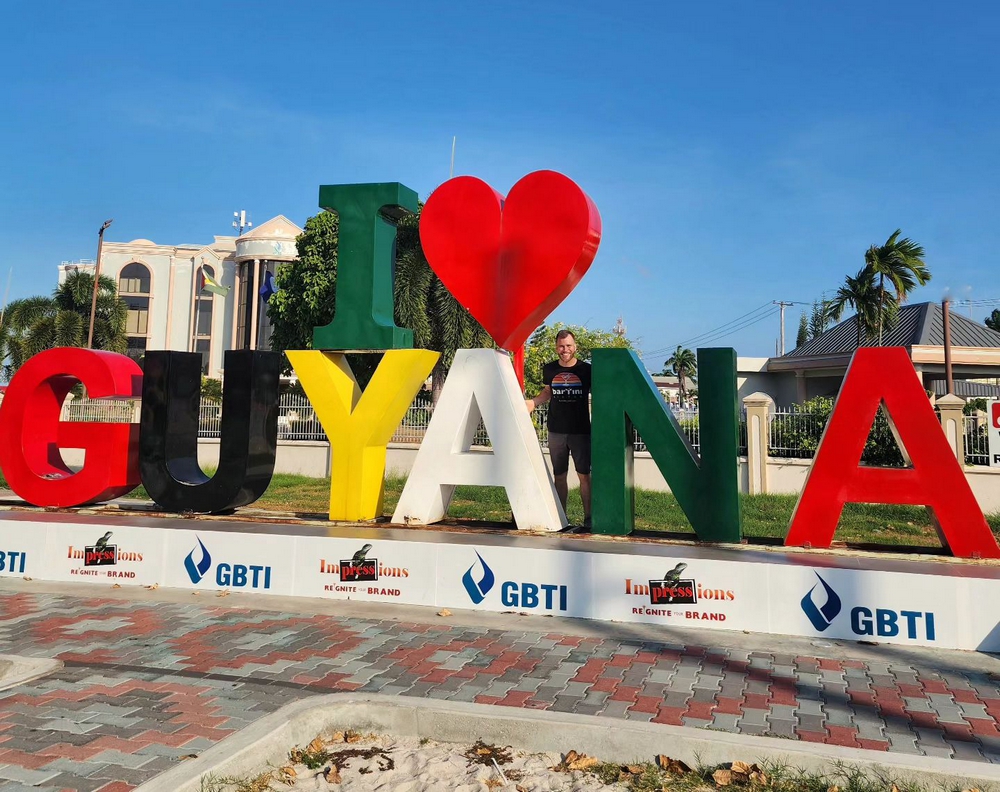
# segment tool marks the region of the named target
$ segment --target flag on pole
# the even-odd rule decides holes
[[[200,271],[200,290],[210,292],[226,298],[231,288],[223,286],[211,276],[206,273],[203,266]]]
[[[269,271],[265,271],[263,279],[263,283],[259,290],[259,293],[265,303],[268,302],[271,297],[279,291],[276,285],[275,277],[273,273]]]

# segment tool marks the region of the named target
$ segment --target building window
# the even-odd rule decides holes
[[[127,356],[137,361],[141,361],[144,356],[146,351],[147,339],[144,337],[129,337],[128,341]]]
[[[127,306],[126,331],[128,338],[128,356],[139,361],[145,353],[148,339],[151,278],[149,269],[141,263],[133,262],[124,267],[119,273],[118,288],[119,294]]]
[[[202,265],[196,273],[198,288],[195,301],[194,350],[202,355],[202,373],[208,375],[210,366],[212,325],[214,302],[214,295],[210,292],[206,292],[201,289],[202,274],[215,279],[215,270],[210,265]]]
[[[237,330],[233,345],[233,349],[250,349],[250,327],[248,305],[252,303],[251,294],[253,290],[252,273],[253,262],[245,261],[238,264],[240,277],[239,282]]]

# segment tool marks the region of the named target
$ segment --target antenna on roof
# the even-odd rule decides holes
[[[245,229],[248,229],[252,227],[252,223],[247,218],[247,214],[246,210],[241,210],[239,211],[234,211],[234,219],[232,223],[233,228],[237,229],[239,237],[243,235]]]

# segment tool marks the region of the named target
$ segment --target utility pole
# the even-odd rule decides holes
[[[946,390],[949,395],[954,393],[953,369],[951,355],[951,343],[950,320],[949,310],[950,306],[950,301],[947,297],[942,301],[944,346],[944,358],[946,381]]]
[[[451,155],[451,162],[450,166],[449,179],[453,178],[454,174],[455,153],[457,141],[457,136],[453,136],[453,141]]]
[[[96,306],[98,298],[100,270],[101,266],[103,239],[104,234],[107,229],[112,223],[114,219],[108,219],[103,224],[99,230],[99,239],[97,257],[95,264],[95,268],[90,319],[87,348],[92,349],[96,311]]]
[[[772,301],[772,303],[779,306],[780,312],[780,354],[782,357],[785,353],[785,308],[794,305],[794,303],[789,301],[782,301]]]
[[[612,331],[612,333],[619,338],[624,338],[627,333],[627,328],[624,323],[623,316],[620,314]]]

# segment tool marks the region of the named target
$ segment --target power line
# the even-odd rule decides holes
[[[699,345],[711,343],[722,339],[778,314],[778,307],[768,304],[766,313],[747,319],[741,323],[727,329],[723,326],[719,328],[717,333],[709,336],[698,341]],[[649,352],[644,352],[640,357],[644,359],[650,357],[656,357],[675,349],[672,346],[661,349],[653,350]],[[682,346],[690,342],[683,342]],[[750,314],[744,316],[750,316]]]
[[[717,332],[722,330],[734,324],[738,323],[744,319],[765,309],[770,309],[773,304],[772,302],[768,302],[754,309],[753,310],[717,327],[680,342],[681,346],[697,342],[703,337],[713,335]]]

